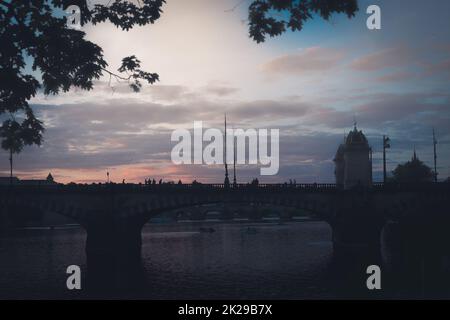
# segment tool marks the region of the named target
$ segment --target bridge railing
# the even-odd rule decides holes
[[[422,192],[437,191],[450,190],[450,182],[424,182],[422,183],[385,183],[387,184],[379,183],[374,183],[372,189],[376,192],[385,192],[389,193],[398,192]]]
[[[262,190],[266,191],[289,190],[314,190],[318,191],[323,190],[337,190],[336,184],[290,184],[286,183],[278,184],[241,184],[231,185],[227,188],[224,184],[206,184],[202,183],[186,184],[163,183],[161,184],[124,184],[100,183],[98,184],[71,184],[65,185],[61,184],[49,185],[28,185],[0,186],[0,191],[20,192],[47,191],[51,192],[95,191],[119,191],[123,192],[146,191],[191,190],[238,190]]]
[[[65,185],[61,184],[49,185],[0,185],[0,193],[33,192],[43,191],[48,192],[107,192],[111,191],[122,192],[161,192],[183,190],[209,191],[218,190],[240,191],[247,190],[272,191],[276,192],[291,191],[320,192],[327,192],[342,191],[338,185],[326,183],[294,184],[285,183],[273,184],[243,184],[231,185],[227,188],[222,184],[205,184],[201,183],[187,184],[161,183],[163,184],[126,184],[101,183],[97,184],[71,184]],[[371,189],[366,189],[356,188],[353,190],[348,190],[344,192],[356,191],[389,192],[411,191],[415,192],[435,190],[450,190],[450,183],[446,182],[439,182],[437,183],[403,184],[397,184],[391,183],[387,184],[379,183],[374,183]]]

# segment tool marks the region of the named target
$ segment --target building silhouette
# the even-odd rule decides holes
[[[357,129],[356,122],[353,129],[346,137],[344,143],[339,146],[334,159],[335,165],[335,171],[336,183],[339,188],[350,189],[359,186],[368,188],[372,186],[372,150],[368,143],[368,141],[362,131]]]
[[[58,184],[54,179],[51,173],[49,173],[46,179],[20,179],[16,177],[12,177],[12,184],[14,185],[29,186],[43,186],[56,185]],[[0,177],[0,185],[10,185],[11,181],[10,177]]]
[[[6,176],[4,177],[0,177],[0,185],[10,185],[12,183],[14,185],[20,184],[19,183],[19,179],[16,177],[12,177],[12,180],[10,176]]]

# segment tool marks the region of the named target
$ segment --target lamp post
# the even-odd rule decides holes
[[[385,186],[387,179],[386,162],[386,149],[389,149],[390,147],[390,138],[384,135],[383,138],[383,183]]]

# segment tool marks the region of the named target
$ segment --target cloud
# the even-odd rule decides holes
[[[355,70],[362,71],[372,71],[381,70],[387,68],[403,66],[408,63],[413,62],[413,51],[403,46],[399,46],[381,50],[364,56],[356,59],[350,64],[350,67]]]
[[[105,135],[115,136],[124,135],[136,135],[151,134],[157,132],[172,130],[180,126],[190,125],[195,121],[203,121],[210,125],[222,125],[224,112],[228,113],[231,121],[254,126],[258,124],[286,119],[299,119],[305,116],[314,109],[319,107],[296,98],[273,100],[235,101],[231,100],[213,101],[204,98],[178,101],[170,104],[147,102],[136,99],[118,97],[96,102],[90,102],[70,103],[58,105],[46,104],[34,104],[33,107],[36,111],[38,118],[43,119],[47,128],[64,128],[65,132],[81,131],[78,137],[94,133],[96,138]],[[113,142],[103,143],[111,148],[119,145]],[[83,146],[83,150],[87,150],[92,143]]]
[[[379,137],[383,134],[388,134],[396,144],[391,156],[397,163],[410,153],[411,147],[415,144],[425,160],[428,156],[427,148],[431,128],[435,126],[443,149],[445,141],[450,141],[450,99],[449,95],[380,93],[354,96],[355,107],[347,110],[338,109],[294,98],[241,101],[222,100],[213,102],[205,98],[166,104],[145,102],[135,99],[111,98],[100,102],[53,105],[34,105],[37,115],[47,123],[44,146],[27,148],[16,158],[16,169],[20,176],[42,178],[51,171],[58,180],[65,182],[76,181],[81,182],[104,181],[106,169],[114,172],[115,182],[122,180],[138,182],[149,177],[188,181],[196,178],[206,182],[221,182],[223,177],[223,168],[219,166],[174,166],[170,159],[170,151],[173,146],[170,137],[173,128],[181,127],[190,129],[193,120],[203,120],[206,126],[222,128],[223,111],[227,110],[230,122],[236,127],[280,128],[280,173],[274,177],[265,177],[260,181],[277,182],[295,179],[299,182],[333,182],[332,158],[345,132],[351,129],[353,117],[356,113],[359,128],[363,129],[375,151],[379,150]],[[258,168],[254,166],[239,166],[239,180],[245,182],[258,175]],[[0,172],[6,175],[8,170],[7,154],[1,151]]]
[[[275,74],[302,75],[327,71],[338,66],[342,61],[345,56],[342,51],[335,49],[319,47],[311,47],[301,51],[298,53],[284,55],[267,62],[260,67],[265,73]]]
[[[424,65],[425,69],[424,71],[424,75],[428,77],[431,76],[438,76],[442,75],[446,77],[448,79],[450,79],[450,58],[447,58],[447,59],[436,62],[430,63]]]
[[[414,79],[417,77],[417,74],[413,72],[403,71],[398,71],[400,72],[395,72],[391,73],[381,76],[376,79],[379,82],[395,82]]]
[[[376,76],[376,81],[381,83],[396,82],[408,82],[420,80],[422,84],[424,80],[450,80],[450,54],[448,43],[435,43],[426,49],[409,46],[401,45],[380,50],[353,60],[350,65],[350,69],[362,72],[382,72],[385,74]]]
[[[354,110],[363,120],[374,127],[378,124],[388,123],[395,126],[395,123],[406,123],[409,121],[419,121],[426,114],[435,116],[436,118],[441,117],[448,117],[450,114],[449,96],[418,94],[385,94],[371,102],[359,105]],[[433,100],[438,98],[442,99],[444,103],[435,103]]]
[[[307,113],[315,107],[313,105],[297,99],[291,100],[259,100],[237,103],[228,110],[230,110],[230,114],[241,122],[247,122],[254,123],[255,121],[291,119],[304,117]]]
[[[143,100],[155,102],[163,102],[168,103],[182,100],[189,99],[198,94],[190,88],[180,85],[163,85],[159,84],[149,85],[144,85],[138,93],[134,93],[127,82],[103,81],[95,81],[94,86],[93,93],[98,95],[107,96],[109,99],[119,97],[128,97],[133,99],[140,98]]]
[[[223,97],[231,95],[239,91],[240,89],[238,88],[226,86],[213,85],[209,85],[204,87],[205,92],[209,94],[215,95],[221,97]]]
[[[356,116],[359,123],[368,128],[379,130],[383,127],[389,128],[394,128],[400,125],[405,125],[405,131],[412,122],[419,122],[427,116],[437,119],[442,118],[450,118],[450,95],[434,94],[399,94],[385,93],[363,96],[356,96],[353,98],[356,103],[353,108],[346,110],[339,110],[328,107],[315,108],[310,114],[306,115],[303,123],[313,125],[322,125],[331,128],[347,128],[351,123],[354,116]],[[362,103],[358,102],[365,100],[368,102]]]

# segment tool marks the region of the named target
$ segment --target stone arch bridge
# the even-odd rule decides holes
[[[168,184],[144,186],[136,185],[105,184],[84,186],[80,185],[66,185],[29,187],[25,186],[2,187],[0,191],[0,216],[12,215],[19,208],[30,211],[39,210],[56,213],[71,218],[81,225],[87,232],[86,250],[88,265],[98,265],[100,269],[105,265],[139,264],[141,256],[141,229],[148,220],[161,212],[205,204],[218,203],[231,204],[243,204],[255,206],[268,204],[302,209],[307,210],[317,218],[329,223],[333,232],[333,243],[336,251],[353,247],[362,247],[366,250],[379,251],[380,233],[387,221],[394,221],[413,226],[414,230],[425,236],[439,234],[435,229],[442,228],[445,235],[449,225],[450,183],[436,183],[416,186],[376,185],[372,189],[339,190],[334,184],[277,184],[243,185],[227,188],[222,184],[214,184],[178,185]]]

